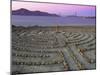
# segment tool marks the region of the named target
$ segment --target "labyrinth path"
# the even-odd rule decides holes
[[[12,72],[15,73],[28,73],[43,72],[54,71],[58,71],[81,70],[95,69],[96,65],[96,44],[95,46],[96,42],[95,33],[93,32],[60,32],[58,33],[54,31],[43,31],[27,29],[16,29],[16,30],[12,32],[12,66]]]

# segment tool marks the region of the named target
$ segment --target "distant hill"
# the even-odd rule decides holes
[[[97,17],[95,16],[88,16],[83,18],[88,18],[95,19]]]
[[[86,18],[95,19],[97,17],[95,16],[77,16],[73,15],[69,15],[65,17],[75,17]]]
[[[59,15],[55,14],[47,13],[49,12],[36,11],[32,11],[22,8],[21,9],[15,10],[12,11],[12,15],[18,15],[31,16],[55,16],[59,17]]]

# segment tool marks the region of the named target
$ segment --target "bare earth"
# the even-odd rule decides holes
[[[95,33],[96,35],[95,28],[96,27],[90,26],[85,27],[77,26],[62,26],[64,27],[59,26],[55,26],[53,27],[25,27],[27,28],[21,27],[12,27],[12,74],[32,73],[45,72],[63,71],[86,70],[95,69],[96,67],[96,38]]]

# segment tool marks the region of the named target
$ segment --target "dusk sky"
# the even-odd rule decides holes
[[[16,10],[22,8],[24,8],[32,11],[36,11],[37,10],[46,12],[58,14],[64,16],[70,15],[74,15],[76,12],[78,16],[95,16],[96,11],[94,10],[96,10],[95,7],[96,6],[87,6],[83,5],[85,6],[79,5],[74,5],[62,4],[58,4],[44,3],[29,2],[24,2],[12,1],[12,10]]]

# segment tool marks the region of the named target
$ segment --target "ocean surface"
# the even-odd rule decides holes
[[[12,24],[18,26],[37,26],[35,25],[42,26],[53,26],[57,25],[62,26],[95,26],[95,18],[89,18],[75,17],[57,17],[43,16],[24,16],[12,15],[11,20],[12,20]]]

